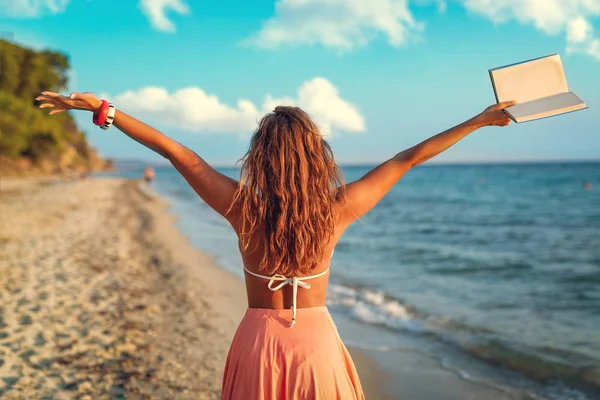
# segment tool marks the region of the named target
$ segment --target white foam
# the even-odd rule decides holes
[[[362,293],[364,299],[368,302],[369,302],[376,305],[383,305],[385,301],[385,297],[383,293],[384,292],[373,292],[366,290]]]
[[[365,289],[359,290],[346,287],[339,285],[331,285],[328,297],[328,306],[336,306],[348,309],[349,313],[355,318],[366,323],[386,326],[390,328],[414,331],[422,331],[422,323],[415,315],[411,314],[410,310],[397,300],[387,298],[383,292]]]
[[[332,293],[346,295],[351,296],[355,296],[356,294],[356,290],[351,288],[346,287],[339,285],[334,285],[332,284],[329,289],[331,294]]]

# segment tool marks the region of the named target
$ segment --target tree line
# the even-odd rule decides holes
[[[69,113],[63,113],[48,117],[48,111],[38,109],[34,99],[42,90],[47,90],[59,92],[64,90],[68,83],[69,59],[65,54],[50,50],[38,51],[23,47],[5,40],[0,40],[0,155],[4,161],[11,159],[29,159],[32,165],[42,162],[55,164],[57,169],[65,168],[88,169],[92,168],[90,158],[98,159],[94,151],[90,148],[84,134],[80,131]]]

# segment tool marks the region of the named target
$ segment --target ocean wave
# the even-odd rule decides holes
[[[365,289],[353,288],[332,284],[329,290],[329,294],[327,302],[328,306],[342,306],[350,309],[353,316],[359,320],[367,323],[385,326],[395,329],[402,329],[418,332],[422,330],[422,322],[417,313],[415,313],[408,307],[380,291],[376,291]]]
[[[575,352],[545,347],[529,348],[503,340],[496,333],[484,327],[473,326],[442,316],[427,315],[398,299],[382,291],[360,286],[355,287],[337,284],[330,284],[327,305],[339,311],[344,311],[353,318],[363,323],[415,334],[425,335],[453,346],[481,360],[510,369],[536,381],[563,388],[561,393],[570,390],[560,382],[582,388],[583,392],[575,391],[572,398],[581,399],[589,398],[584,393],[590,392],[593,396],[600,395],[600,365],[597,361]]]

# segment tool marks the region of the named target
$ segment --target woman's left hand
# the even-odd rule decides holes
[[[90,92],[80,93],[73,93],[68,97],[53,92],[45,91],[35,99],[41,102],[38,108],[53,108],[49,114],[51,115],[73,109],[87,110],[97,112],[101,109],[102,101],[97,96]]]

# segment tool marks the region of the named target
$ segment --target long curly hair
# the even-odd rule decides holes
[[[308,272],[315,268],[322,258],[325,248],[333,235],[337,214],[335,210],[338,203],[345,200],[343,175],[335,162],[331,148],[321,135],[318,128],[306,113],[297,107],[277,106],[274,111],[263,118],[251,139],[249,149],[242,159],[240,184],[230,209],[237,208],[240,212],[241,218],[238,230],[242,249],[247,251],[253,238],[257,236],[263,252],[259,270],[286,275]]]

